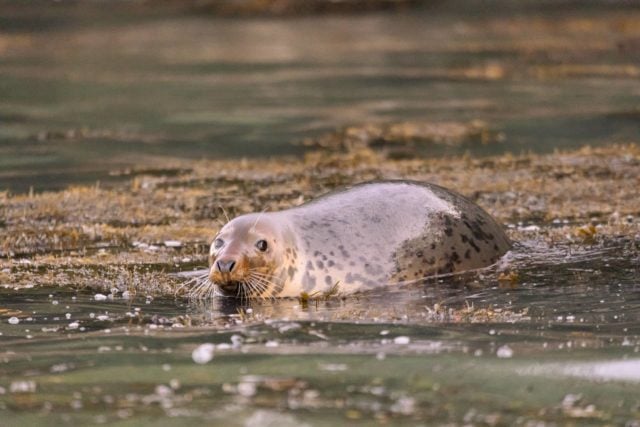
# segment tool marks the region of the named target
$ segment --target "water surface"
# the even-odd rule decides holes
[[[37,245],[19,261],[5,248],[8,272],[0,271],[0,425],[170,425],[289,426],[469,424],[474,425],[633,425],[640,420],[640,236],[597,236],[592,245],[546,247],[536,240],[519,245],[507,262],[518,275],[506,280],[496,271],[349,297],[303,303],[297,299],[244,303],[224,298],[203,303],[170,296],[155,298],[69,286],[20,287],[2,280],[29,264]],[[352,124],[405,121],[466,122],[479,119],[503,136],[498,143],[427,147],[420,156],[550,150],[637,140],[640,13],[630,6],[593,2],[579,10],[556,3],[528,3],[522,8],[496,2],[497,9],[454,3],[406,14],[236,19],[145,12],[127,13],[118,2],[91,6],[4,2],[0,3],[0,191],[44,190],[113,179],[112,172],[135,166],[165,168],[167,160],[272,155],[303,152],[294,142]],[[113,227],[158,225],[145,217],[114,218],[107,199],[98,219],[72,204],[59,213],[54,199],[36,220],[13,213],[9,226],[0,217],[0,230],[20,230],[36,243],[43,233],[43,256],[58,257],[52,274],[62,279],[66,253],[80,258],[86,249],[49,242],[58,218],[74,218],[75,226],[111,221]],[[135,250],[132,234],[124,247],[100,240],[92,250],[122,255],[113,265],[77,267],[85,281],[94,267],[96,287],[111,277],[109,268],[127,271],[126,258]],[[169,276],[182,257],[158,266],[159,252],[132,280],[145,280],[144,269],[166,268]],[[203,217],[222,202],[204,197]],[[38,258],[32,267],[46,278],[46,259]],[[612,212],[601,210],[598,220],[606,221]],[[15,203],[30,209],[30,199]],[[490,193],[484,202],[498,204]],[[151,227],[144,239],[156,238]],[[532,227],[554,227],[542,221]]]
[[[638,46],[640,12],[630,7],[592,4],[579,10],[552,4],[523,4],[522,9],[498,2],[492,10],[480,4],[452,2],[407,13],[287,18],[224,19],[203,15],[174,15],[154,11],[129,13],[125,3],[76,5],[3,2],[0,16],[0,187],[18,191],[62,188],[70,184],[109,180],[109,172],[133,166],[150,166],[174,158],[254,156],[302,152],[294,142],[352,124],[405,121],[462,122],[481,120],[504,137],[499,144],[431,148],[425,155],[458,154],[468,150],[478,154],[527,150],[541,151],[632,140],[640,130],[638,115]]]
[[[295,299],[247,303],[227,299],[205,302],[138,296],[129,300],[117,291],[104,299],[92,291],[73,291],[60,288],[2,289],[0,376],[0,407],[5,425],[52,425],[92,423],[187,425],[210,422],[232,425],[333,425],[344,423],[403,425],[474,422],[525,425],[533,421],[545,423],[622,424],[638,418],[640,356],[640,259],[628,241],[579,253],[531,254],[531,247],[517,249],[508,263],[521,265],[519,284],[498,283],[495,273],[461,279],[437,280],[421,285],[305,304]]]

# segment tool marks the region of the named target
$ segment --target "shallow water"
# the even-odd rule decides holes
[[[637,51],[639,12],[635,8],[603,3],[572,10],[561,2],[527,3],[520,8],[498,2],[489,10],[482,3],[446,2],[418,12],[341,17],[330,16],[283,19],[225,19],[203,16],[127,12],[126,3],[56,5],[3,1],[0,8],[0,190],[23,191],[62,188],[70,184],[104,182],[115,178],[109,172],[135,166],[154,166],[160,159],[265,155],[302,152],[294,142],[345,126],[369,122],[420,121],[465,123],[479,118],[500,135],[502,142],[491,144],[472,143],[454,147],[430,146],[424,155],[460,154],[468,150],[476,154],[526,150],[549,151],[558,148],[634,140],[640,130],[637,107],[639,65]]]
[[[224,298],[208,303],[169,298],[125,298],[119,293],[103,298],[90,291],[73,291],[60,288],[1,289],[0,407],[4,425],[47,425],[115,422],[124,426],[152,422],[164,425],[194,425],[204,420],[232,425],[335,425],[349,420],[357,424],[415,425],[419,422],[527,425],[532,420],[548,423],[621,424],[640,417],[640,280],[637,242],[626,240],[578,252],[558,249],[551,252],[530,243],[517,247],[504,264],[518,268],[518,284],[498,282],[496,270],[461,278],[433,280],[425,284],[305,304],[295,299],[246,303]]]

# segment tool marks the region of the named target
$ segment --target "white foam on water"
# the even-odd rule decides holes
[[[519,373],[525,375],[546,375],[576,377],[598,381],[613,381],[640,382],[640,359],[629,359],[627,360],[620,360],[593,362],[579,362],[568,364],[543,364],[521,369]]]

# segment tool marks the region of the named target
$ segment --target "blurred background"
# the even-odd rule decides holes
[[[368,0],[304,1],[298,0],[16,1],[0,0],[0,189],[15,193],[58,189],[77,184],[110,184],[133,167],[162,167],[175,159],[246,157],[303,153],[316,139],[349,126],[403,123],[428,125],[445,136],[420,152],[422,156],[553,150],[636,140],[640,130],[640,3],[629,1],[556,1]],[[466,138],[449,140],[446,133],[471,126],[483,130]]]

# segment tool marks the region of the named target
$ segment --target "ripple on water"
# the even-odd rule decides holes
[[[524,375],[551,376],[576,377],[597,381],[607,381],[640,382],[640,358],[636,359],[618,360],[611,360],[591,362],[575,362],[559,364],[555,363],[542,364],[520,369],[519,372]]]
[[[640,382],[640,302],[637,259],[627,253],[624,244],[583,249],[519,245],[497,269],[468,276],[427,281],[424,285],[380,290],[368,294],[303,304],[296,299],[242,303],[226,298],[206,304],[168,298],[148,299],[144,296],[95,298],[95,292],[58,288],[0,289],[3,307],[0,331],[3,344],[0,354],[0,407],[10,405],[20,417],[28,412],[19,396],[29,394],[30,402],[78,421],[95,410],[98,401],[102,412],[91,419],[107,421],[165,414],[172,420],[213,420],[234,425],[269,422],[303,424],[315,416],[331,420],[430,417],[445,421],[438,407],[460,412],[454,419],[484,420],[508,407],[514,398],[527,403],[533,394],[551,418],[562,424],[563,417],[601,416],[625,422],[624,411],[628,411],[629,391],[619,384]],[[517,280],[504,283],[498,278],[504,269],[517,272]],[[567,396],[579,396],[580,400],[565,409]],[[487,393],[492,396],[491,403],[476,400]],[[608,400],[593,401],[604,393]]]

